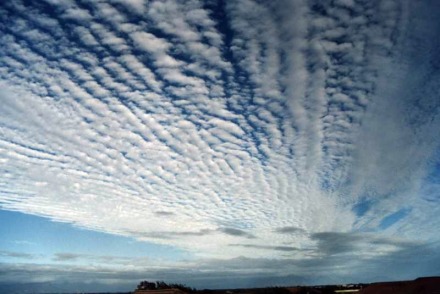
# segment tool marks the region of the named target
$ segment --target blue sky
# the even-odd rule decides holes
[[[141,279],[164,280],[202,288],[253,287],[257,286],[357,282],[404,279],[440,274],[439,235],[440,98],[439,5],[436,1],[291,0],[269,1],[218,1],[69,0],[15,1],[0,3],[0,292],[131,290]]]
[[[51,261],[58,262],[63,261],[63,258],[58,258],[60,254],[94,255],[99,256],[140,258],[154,257],[158,259],[170,260],[174,261],[176,260],[190,257],[189,255],[170,247],[137,241],[131,238],[103,233],[82,228],[78,228],[66,223],[52,222],[40,217],[14,212],[1,210],[0,218],[2,223],[7,225],[0,227],[3,238],[1,245],[3,252],[13,251],[18,253],[29,254],[33,255],[37,262],[43,261],[46,262]],[[5,254],[2,258],[14,258]],[[75,260],[74,255],[70,260]],[[65,260],[69,260],[68,256]]]

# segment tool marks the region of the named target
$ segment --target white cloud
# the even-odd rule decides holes
[[[413,44],[402,36],[412,30],[404,25],[411,17],[403,4],[391,1],[386,5],[355,1],[337,1],[337,5],[299,1],[283,1],[268,5],[249,0],[238,3],[229,2],[224,8],[225,17],[221,18],[197,1],[182,3],[174,1],[139,1],[86,4],[89,10],[80,12],[73,3],[56,5],[50,16],[35,7],[26,17],[22,13],[10,14],[11,27],[2,27],[0,73],[2,91],[0,114],[0,161],[10,176],[1,180],[0,204],[2,208],[35,214],[97,230],[179,247],[209,258],[234,258],[240,256],[260,258],[283,258],[287,248],[316,248],[317,240],[313,234],[321,232],[346,233],[357,229],[379,230],[383,218],[403,208],[412,207],[411,213],[397,225],[384,230],[391,235],[405,232],[408,239],[418,238],[417,227],[426,221],[431,227],[438,223],[437,210],[418,197],[429,163],[440,143],[436,131],[439,125],[438,104],[435,99],[438,88],[437,76],[429,79],[434,53],[418,68],[422,56],[413,57],[411,50],[396,52]],[[300,228],[304,234],[279,234],[274,229],[283,227]],[[352,208],[363,201],[372,205],[363,215]],[[0,12],[20,10],[20,5],[5,4]],[[427,239],[435,239],[433,228],[427,228]],[[434,41],[425,41],[424,46],[435,49]],[[433,107],[417,107],[418,100]],[[419,217],[423,210],[431,218]]]
[[[131,36],[133,39],[136,45],[140,47],[142,49],[152,53],[156,53],[161,54],[165,52],[169,49],[170,45],[169,43],[162,39],[155,36],[154,35],[147,32],[134,32]]]

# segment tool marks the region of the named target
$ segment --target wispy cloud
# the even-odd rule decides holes
[[[0,251],[0,257],[14,258],[23,259],[34,259],[36,256],[32,254],[20,252],[10,251]]]
[[[54,260],[59,261],[70,261],[78,259],[82,257],[86,257],[86,255],[77,254],[69,253],[57,253],[54,259]]]
[[[239,229],[231,228],[221,228],[218,230],[228,235],[234,236],[238,236],[248,238],[255,238],[255,236],[245,231]]]
[[[79,253],[61,252],[59,253],[55,253],[51,261],[60,262],[67,264],[77,263],[82,264],[86,263],[89,264],[97,264],[117,266],[120,265],[137,265],[152,261],[146,257],[132,257],[124,256],[102,255],[98,255]]]
[[[298,248],[290,246],[276,246],[264,245],[246,244],[230,244],[230,246],[234,246],[247,248],[258,249],[267,250],[284,251],[288,252],[290,251],[294,251],[298,250]]]
[[[287,227],[283,227],[277,228],[276,227],[275,232],[283,234],[299,234],[304,233],[306,232],[302,229],[294,226],[285,226]]]
[[[86,284],[92,284],[101,289],[106,289],[103,285],[124,287],[125,291],[131,291],[141,279],[153,279],[157,277],[178,282],[183,282],[194,287],[212,287],[219,288],[224,287],[224,279],[229,279],[231,287],[239,287],[264,286],[268,283],[279,285],[287,285],[329,282],[370,282],[379,278],[388,279],[408,279],[417,275],[425,275],[438,271],[438,255],[433,254],[438,248],[438,244],[420,245],[402,245],[398,251],[385,253],[380,256],[361,256],[355,252],[344,255],[306,256],[299,258],[256,258],[238,257],[230,259],[202,259],[195,262],[176,262],[157,265],[154,261],[125,263],[117,265],[111,262],[94,263],[87,265],[72,265],[66,264],[61,267],[57,265],[43,264],[0,264],[0,285],[25,281],[29,283],[44,282],[73,284],[80,288]],[[384,268],[394,268],[393,273],[381,270]],[[292,254],[291,250],[281,250],[283,254]],[[260,251],[264,248],[256,248]]]

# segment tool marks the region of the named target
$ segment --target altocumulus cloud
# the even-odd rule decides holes
[[[0,173],[0,207],[74,224],[76,226],[176,247],[192,252],[197,259],[184,265],[157,270],[153,275],[175,276],[188,280],[188,268],[206,270],[197,281],[220,279],[239,269],[250,284],[264,277],[284,277],[286,271],[301,282],[320,280],[332,265],[340,264],[333,277],[373,278],[374,269],[387,265],[396,269],[396,277],[408,277],[397,259],[406,257],[408,267],[418,263],[409,256],[419,250],[437,258],[439,217],[438,176],[440,115],[440,79],[436,11],[438,2],[388,1],[214,1],[16,1],[0,3]],[[110,280],[126,275],[137,278],[132,269],[119,268],[102,276]],[[429,258],[420,259],[421,273],[440,274],[440,268],[429,265]],[[71,268],[79,280],[86,271],[98,279],[98,268]],[[33,265],[37,271],[46,271],[49,281],[60,275],[55,268]],[[62,252],[53,258],[59,261],[79,260],[83,256]],[[356,276],[350,268],[360,267],[367,264]],[[16,266],[13,273],[24,271],[25,266]],[[136,271],[146,269],[136,264]]]

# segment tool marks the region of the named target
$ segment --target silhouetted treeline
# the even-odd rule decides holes
[[[257,294],[291,294],[291,292],[284,287],[268,287],[266,288],[260,288],[238,289],[234,289],[216,290],[206,289],[197,291],[198,294],[225,294],[223,293],[230,294],[250,294],[248,293]]]
[[[168,284],[163,281],[150,282],[146,281],[142,281],[138,284],[137,289],[140,290],[155,290],[174,289],[178,289],[187,292],[195,292],[196,290],[192,288],[186,286],[186,285],[175,283]]]
[[[155,290],[174,289],[178,289],[188,293],[199,294],[271,294],[291,294],[291,292],[288,288],[284,287],[275,287],[259,288],[243,289],[213,290],[207,289],[201,290],[197,290],[194,288],[187,287],[186,285],[173,283],[172,284],[168,284],[162,281],[151,282],[145,281],[141,281],[137,287],[138,290]],[[294,293],[301,294],[333,294],[336,290],[349,289],[357,289],[365,287],[368,284],[353,284],[349,285],[332,285],[310,286],[304,286],[290,287],[296,289]]]
[[[137,287],[138,290],[155,290],[178,289],[187,293],[194,294],[294,294],[331,294],[338,293],[342,290],[349,290],[360,291],[363,293],[388,293],[392,294],[411,293],[423,294],[440,293],[440,277],[426,277],[410,281],[383,282],[368,284],[363,283],[357,284],[331,285],[304,286],[282,287],[253,288],[241,289],[218,289],[214,290],[210,289],[198,290],[191,288],[181,284],[168,284],[162,281],[153,282],[143,281]]]
[[[282,287],[253,288],[241,289],[235,289],[213,290],[208,289],[202,290],[198,290],[196,294],[291,294],[293,290],[294,294],[334,294],[338,290],[357,289],[361,288],[366,284],[353,284],[349,285],[332,285],[310,286]]]

